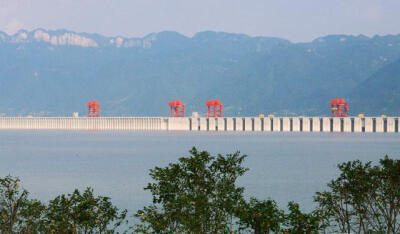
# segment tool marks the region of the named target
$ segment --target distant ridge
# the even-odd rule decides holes
[[[41,42],[50,44],[55,46],[59,45],[64,46],[97,47],[108,47],[106,46],[125,47],[129,48],[132,47],[141,47],[145,48],[151,46],[151,41],[154,40],[154,34],[149,34],[148,36],[141,38],[125,38],[120,36],[114,37],[107,37],[97,34],[81,33],[77,33],[72,31],[64,30],[51,30],[37,29],[31,31],[21,30],[14,34],[10,36],[3,32],[0,32],[0,40],[4,43],[30,43]]]
[[[80,33],[64,29],[56,30],[48,30],[41,28],[30,31],[24,30],[20,30],[13,35],[9,35],[4,32],[0,31],[0,42],[21,43],[46,42],[53,45],[70,45],[86,47],[105,47],[110,46],[131,48],[129,47],[146,47],[146,44],[151,46],[151,41],[156,39],[159,36],[165,36],[188,39],[195,38],[202,40],[208,40],[207,35],[218,35],[221,40],[225,39],[232,40],[240,40],[252,38],[256,40],[259,39],[263,40],[267,38],[271,40],[285,41],[291,43],[289,40],[273,37],[268,37],[256,36],[252,37],[245,34],[235,33],[230,33],[210,31],[197,32],[193,37],[187,37],[177,32],[169,31],[164,31],[157,33],[151,33],[143,37],[129,37],[119,36],[109,37],[94,33]],[[400,34],[396,35],[377,36],[369,37],[361,34],[357,36],[345,35],[330,35],[317,38],[311,42],[337,41],[338,39],[345,38],[351,40],[358,40],[362,39],[367,40],[379,38],[388,38],[392,37],[396,38],[400,36]],[[293,44],[302,44],[303,42]]]
[[[389,68],[400,60],[400,35],[392,35],[368,37],[364,36],[332,35],[318,38],[308,43],[293,43],[284,39],[269,37],[250,37],[246,35],[207,31],[188,37],[169,31],[150,34],[142,38],[108,37],[97,34],[81,33],[65,30],[51,30],[38,29],[30,31],[22,30],[11,36],[0,31],[0,115],[71,115],[75,110],[85,114],[85,103],[89,100],[98,100],[102,105],[102,114],[107,115],[168,115],[167,101],[175,99],[184,100],[188,112],[197,111],[201,113],[205,112],[204,101],[217,98],[222,100],[226,115],[257,115],[261,113],[274,113],[280,115],[329,115],[328,103],[330,98],[344,97],[351,103],[350,113],[355,115],[362,111],[372,115],[385,113],[390,114],[400,114],[400,97],[386,87],[399,87],[398,70]],[[382,98],[368,98],[378,93]]]

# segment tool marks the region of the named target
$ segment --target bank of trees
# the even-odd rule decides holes
[[[29,192],[20,187],[20,179],[9,176],[0,179],[0,233],[8,234],[17,233],[24,233],[28,234],[35,233],[113,233],[126,219],[127,210],[120,211],[117,207],[113,206],[109,198],[100,196],[95,196],[92,189],[89,188],[82,192],[75,190],[70,194],[57,196],[57,197],[45,204],[35,199],[28,198]]]
[[[365,163],[358,161],[349,162],[338,165],[340,172],[339,177],[331,181],[328,185],[328,190],[323,192],[318,192],[314,198],[318,205],[318,210],[323,213],[324,222],[326,226],[343,233],[400,233],[400,160],[395,160],[391,159],[386,156],[377,166],[372,166],[371,162]]]
[[[114,233],[118,231],[141,233],[329,233],[335,232],[346,233],[400,233],[400,161],[385,157],[375,166],[370,162],[352,161],[337,165],[340,173],[337,178],[328,183],[326,191],[316,193],[314,198],[316,207],[313,211],[308,213],[302,212],[298,204],[290,201],[285,210],[280,209],[274,200],[245,199],[243,195],[244,188],[236,185],[237,179],[249,170],[242,166],[246,156],[239,153],[212,156],[210,153],[193,148],[190,152],[190,156],[180,158],[176,163],[172,163],[165,167],[156,167],[149,172],[153,181],[144,188],[152,194],[153,203],[127,217],[127,211],[119,209],[112,204],[110,198],[94,195],[93,190],[89,188],[84,191],[75,190],[71,194],[61,195],[46,203],[30,198],[28,192],[21,187],[19,179],[9,176],[0,179],[0,233]]]

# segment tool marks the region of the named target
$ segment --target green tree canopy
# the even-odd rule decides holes
[[[242,198],[243,188],[236,185],[236,179],[248,170],[241,165],[246,156],[237,152],[233,154],[212,156],[207,151],[199,151],[195,148],[191,148],[189,157],[183,157],[179,159],[178,163],[172,163],[164,168],[157,167],[149,171],[150,175],[154,182],[148,184],[145,190],[149,190],[152,194],[154,204],[138,211],[136,215],[140,220],[141,224],[135,226],[135,231],[145,233],[151,232],[160,233],[223,233],[228,232],[232,229],[234,213]]]
[[[43,229],[43,213],[45,206],[37,200],[32,200],[28,199],[29,192],[20,186],[20,179],[12,176],[7,176],[0,179],[0,233],[10,234],[13,233],[34,233]]]
[[[285,220],[285,215],[283,211],[279,209],[275,201],[273,200],[265,200],[261,201],[251,197],[250,202],[242,201],[240,206],[237,211],[237,215],[242,230],[245,230],[249,228],[253,230],[255,234],[268,233],[277,233],[281,231],[281,227]]]
[[[92,189],[88,188],[82,193],[77,189],[71,194],[58,196],[46,205],[37,200],[32,200],[28,198],[28,191],[20,187],[20,179],[10,176],[0,178],[0,233],[8,234],[21,233],[72,233],[76,234],[81,233],[114,233],[119,226],[125,221],[127,210],[120,211],[113,205],[108,197],[95,196]]]
[[[319,210],[315,210],[310,213],[303,213],[300,209],[299,205],[294,202],[289,202],[288,205],[289,212],[285,218],[285,226],[284,233],[296,234],[300,233],[309,234],[315,234],[320,233],[325,231],[326,226],[323,221],[324,219],[323,212],[322,214]]]
[[[331,181],[328,185],[329,190],[317,193],[315,200],[319,205],[319,209],[326,214],[326,221],[332,229],[347,233],[400,233],[400,160],[396,160],[390,159],[386,156],[377,166],[372,166],[371,162],[363,163],[360,160],[343,163],[338,166],[340,173],[339,177]]]
[[[116,229],[120,226],[125,219],[127,210],[119,211],[119,209],[111,203],[110,198],[101,196],[94,196],[92,188],[87,188],[82,194],[79,190],[75,190],[72,194],[65,195],[61,195],[50,201],[46,213],[46,226],[48,231],[54,233],[114,233]]]

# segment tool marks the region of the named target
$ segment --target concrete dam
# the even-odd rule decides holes
[[[55,130],[107,130],[111,131],[115,130],[122,131],[193,131],[242,132],[349,132],[360,133],[364,132],[369,133],[397,133],[400,131],[399,126],[399,121],[400,117],[366,117],[362,118],[358,117],[267,117],[263,118],[257,117],[153,117],[0,117],[0,130],[9,129]]]

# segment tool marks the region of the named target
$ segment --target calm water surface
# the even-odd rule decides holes
[[[235,133],[151,132],[75,132],[53,131],[0,131],[0,176],[13,175],[21,178],[24,187],[31,192],[31,196],[46,201],[61,193],[69,193],[75,188],[83,189],[89,185],[99,194],[112,197],[114,203],[120,207],[128,208],[132,213],[152,201],[150,194],[142,189],[150,181],[148,170],[156,166],[163,166],[175,161],[179,157],[188,155],[187,151],[193,146],[215,153],[232,153],[237,150],[248,155],[245,165],[251,169],[238,183],[246,188],[246,196],[254,196],[260,199],[273,198],[283,207],[291,200],[298,201],[306,211],[313,207],[312,197],[316,191],[324,190],[327,182],[337,175],[336,165],[340,162],[357,159],[378,162],[379,158],[387,154],[396,159],[400,159],[400,134],[333,134],[311,133],[307,134],[295,133]]]

